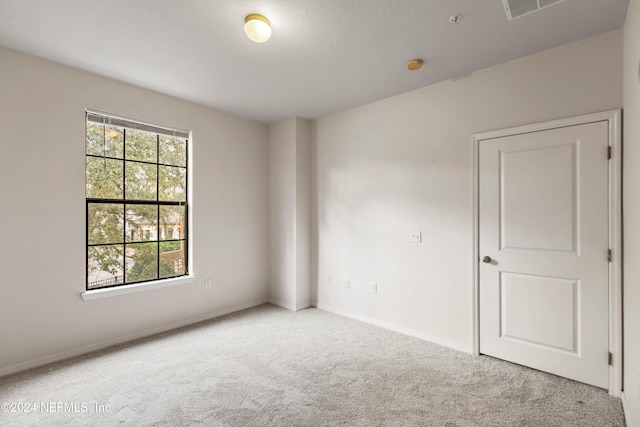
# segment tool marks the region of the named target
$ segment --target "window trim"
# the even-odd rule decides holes
[[[89,204],[98,201],[104,203],[112,202],[122,204],[124,208],[128,204],[151,204],[155,206],[174,205],[185,207],[184,254],[184,262],[185,274],[179,276],[161,277],[154,279],[98,288],[88,289],[88,250],[90,246],[88,236],[85,231],[85,279],[84,290],[81,294],[82,300],[89,300],[132,293],[149,290],[187,284],[195,281],[196,277],[193,273],[192,238],[192,197],[191,193],[192,183],[192,158],[191,154],[192,146],[192,132],[164,126],[90,109],[85,109],[85,139],[86,137],[86,125],[88,121],[155,133],[162,135],[173,136],[186,139],[186,161],[184,167],[186,171],[186,193],[184,202],[174,202],[166,203],[159,200],[151,201],[136,201],[141,203],[137,203],[127,200],[124,193],[122,199],[113,200],[105,199],[88,198],[85,192],[85,215],[87,215]],[[88,230],[88,216],[85,225],[85,230]],[[158,244],[163,242],[158,235]],[[163,166],[158,160],[155,165]],[[88,156],[86,152],[86,141],[85,144],[85,158]],[[127,161],[125,157],[117,160]]]
[[[196,275],[187,275],[165,279],[159,279],[152,281],[134,283],[123,285],[87,290],[81,293],[81,297],[85,301],[128,294],[157,289],[190,284],[196,281]]]

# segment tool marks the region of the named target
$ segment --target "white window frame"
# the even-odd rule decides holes
[[[186,261],[187,274],[182,276],[159,279],[143,282],[126,284],[112,287],[94,289],[86,290],[86,277],[85,280],[85,290],[80,295],[82,299],[86,301],[108,297],[117,296],[170,287],[190,284],[195,282],[196,278],[193,267],[193,216],[192,209],[193,197],[191,189],[193,188],[192,181],[192,150],[193,136],[191,132],[178,129],[174,129],[138,120],[99,111],[87,109],[85,112],[85,124],[87,114],[91,114],[102,115],[112,119],[117,122],[123,122],[131,124],[134,129],[136,125],[142,128],[161,129],[167,131],[175,131],[187,135],[187,198],[186,202],[188,206],[187,212],[186,249],[188,256]],[[85,248],[88,248],[88,243],[87,236],[85,236]],[[85,147],[86,143],[82,146]]]

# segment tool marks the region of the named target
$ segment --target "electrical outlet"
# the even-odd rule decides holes
[[[370,292],[374,294],[378,293],[377,292],[377,283],[375,282],[371,282],[369,288]]]
[[[410,242],[415,243],[421,243],[422,241],[422,235],[421,231],[417,231],[412,233],[411,232],[410,241]]]
[[[206,279],[204,282],[204,289],[207,290],[211,289],[212,284],[210,279]]]
[[[350,288],[350,279],[346,279],[344,283],[344,287],[346,288]]]

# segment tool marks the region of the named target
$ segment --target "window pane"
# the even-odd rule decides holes
[[[186,208],[183,206],[160,206],[160,214],[161,240],[184,239],[185,237],[184,229]]]
[[[168,128],[161,128],[118,117],[87,111],[85,143],[86,152],[87,242],[87,289],[95,289],[185,275],[187,271],[186,229],[187,225],[187,177],[188,137],[183,131],[179,137],[165,134]]]
[[[157,166],[155,165],[146,164],[131,162],[126,162],[126,199],[131,200],[157,200],[156,194],[157,188]]]
[[[147,162],[157,162],[157,134],[150,132],[141,131],[132,129],[126,129],[126,160],[135,160]]]
[[[186,274],[184,247],[184,241],[174,241],[170,242],[160,242],[160,277],[163,278],[177,276]]]
[[[88,216],[87,220],[88,236],[88,244],[98,244],[119,243],[123,243],[123,205],[119,204],[100,204],[90,203],[88,206]]]
[[[186,160],[187,144],[186,140],[179,137],[161,135],[159,145],[159,163],[163,164],[186,167]]]
[[[159,166],[159,175],[158,179],[159,191],[159,200],[166,201],[186,201],[186,169],[184,168],[164,166]]]
[[[131,205],[127,205],[126,242],[142,241],[157,240],[158,220],[158,209],[157,205]]]
[[[99,156],[121,158],[123,157],[123,146],[124,138],[123,129],[115,126],[99,124],[87,121],[86,138],[86,153]]]
[[[103,158],[91,157],[86,157],[86,198],[122,199],[123,195],[122,189],[123,187],[123,174],[122,161]]]
[[[152,243],[136,243],[127,245],[127,270],[126,277],[127,283],[158,279],[158,273],[157,269],[158,265],[158,242]]]
[[[87,288],[88,289],[112,286],[123,283],[123,279],[124,245],[111,245],[109,246],[94,246],[88,248],[88,255]]]

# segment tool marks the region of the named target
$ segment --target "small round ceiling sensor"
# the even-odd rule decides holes
[[[449,19],[449,22],[455,24],[456,24],[461,20],[461,16],[457,14],[456,15],[452,15]]]
[[[423,60],[421,59],[412,59],[414,60],[410,60],[407,65],[407,69],[411,71],[419,70],[423,65]]]

